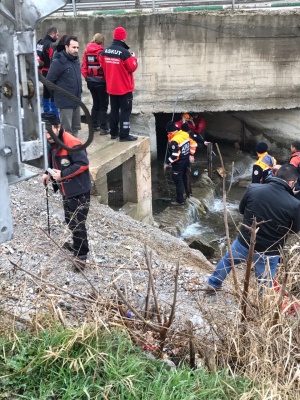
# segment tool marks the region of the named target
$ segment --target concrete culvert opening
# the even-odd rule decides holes
[[[257,143],[263,141],[269,145],[269,153],[274,156],[279,164],[288,163],[290,156],[290,145],[292,141],[297,140],[297,133],[295,128],[297,119],[300,115],[299,110],[262,110],[264,111],[234,112],[236,111],[198,113],[206,122],[207,131],[205,139],[214,143],[218,143],[227,172],[227,189],[232,178],[233,184],[227,199],[227,206],[230,211],[230,225],[234,236],[236,232],[234,223],[239,222],[238,204],[247,187],[251,182],[252,166],[257,157],[255,149]],[[210,243],[218,244],[224,233],[222,193],[222,179],[217,171],[221,166],[219,156],[213,157],[213,179],[214,188],[211,195],[207,195],[208,189],[202,186],[201,178],[206,175],[207,163],[206,146],[199,145],[196,153],[195,162],[192,166],[191,180],[193,189],[193,196],[207,204],[207,212],[198,220],[191,221],[184,231],[178,232],[179,236],[186,238],[192,236],[203,237]],[[166,156],[167,140],[166,123],[171,120],[179,121],[183,112],[188,111],[184,110],[174,114],[174,119],[172,113],[155,113],[156,127],[157,153],[157,161],[153,162],[152,168],[153,180],[153,214],[158,216],[157,222],[165,221],[168,216],[168,208],[171,198],[174,198],[175,189],[170,170],[163,174],[163,164]],[[181,211],[176,209],[177,217],[178,221],[183,219]],[[235,168],[231,176],[231,167]],[[285,136],[283,132],[289,132]],[[187,110],[192,114],[192,110]],[[214,152],[217,153],[216,146]],[[163,213],[161,218],[159,213]]]
[[[183,112],[197,113],[205,120],[207,133],[206,132],[205,139],[221,145],[227,144],[233,146],[233,149],[237,149],[256,157],[255,147],[257,143],[263,141],[267,143],[269,147],[269,152],[273,154],[280,163],[288,162],[290,157],[290,145],[292,141],[299,140],[300,109],[280,110],[236,111],[209,112],[199,112],[191,110],[184,110],[174,113],[174,119],[172,113],[155,113],[156,126],[157,156],[158,160],[164,160],[167,142],[166,123],[171,120],[179,121]]]

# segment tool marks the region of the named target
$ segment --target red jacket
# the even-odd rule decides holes
[[[205,120],[201,117],[197,117],[194,121],[193,119],[194,125],[191,120],[187,121],[189,128],[192,132],[196,134],[200,134],[206,129],[206,125]],[[175,122],[175,126],[176,126],[180,129],[182,125],[182,120]]]
[[[100,59],[100,54],[104,49],[102,46],[94,42],[92,42],[87,44],[83,57],[82,62],[81,72],[84,78],[87,78],[88,76],[93,77],[99,77],[103,78],[103,69],[101,68]]]
[[[293,165],[294,165],[297,169],[300,163],[300,151],[295,151],[297,152],[292,153],[292,155],[289,161],[289,163]]]
[[[103,69],[107,87],[107,93],[114,95],[122,95],[134,91],[134,81],[133,72],[137,69],[138,63],[136,58],[128,51],[129,47],[124,42],[117,40],[113,40],[112,44],[105,49],[101,54],[100,59],[101,65]]]
[[[91,189],[91,184],[89,172],[89,162],[87,156],[86,150],[82,150],[77,152],[72,152],[70,153],[56,144],[48,144],[48,153],[49,167],[51,168],[60,169],[62,180],[58,182],[58,186],[63,196],[70,198],[89,192]],[[66,145],[71,148],[82,145],[82,142],[61,128],[58,137]]]

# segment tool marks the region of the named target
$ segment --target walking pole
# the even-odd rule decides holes
[[[50,236],[50,221],[49,204],[49,200],[48,185],[45,185],[46,201],[47,211],[47,215],[48,229],[48,233]]]
[[[207,147],[207,153],[208,169],[208,176],[211,180],[212,178],[212,152],[213,154],[212,147],[212,143],[209,143]]]

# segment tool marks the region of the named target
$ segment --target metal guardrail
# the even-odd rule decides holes
[[[251,4],[257,4],[260,8],[259,4],[263,7],[300,7],[300,1],[290,2],[287,0],[282,2],[278,1],[273,3],[269,2],[263,2],[263,0],[200,0],[183,0],[179,1],[163,0],[93,0],[70,0],[63,8],[59,10],[59,13],[72,12],[75,17],[78,11],[91,11],[104,13],[119,14],[134,10],[138,11],[149,10],[155,13],[164,8],[170,8],[174,11],[188,11],[191,7],[191,10],[218,9],[231,8],[233,9],[243,7],[251,8]]]

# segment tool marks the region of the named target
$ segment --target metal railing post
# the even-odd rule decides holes
[[[77,0],[72,0],[73,12],[73,16],[76,17],[77,16],[76,1]]]
[[[155,0],[152,0],[152,8],[154,14],[155,11]]]

